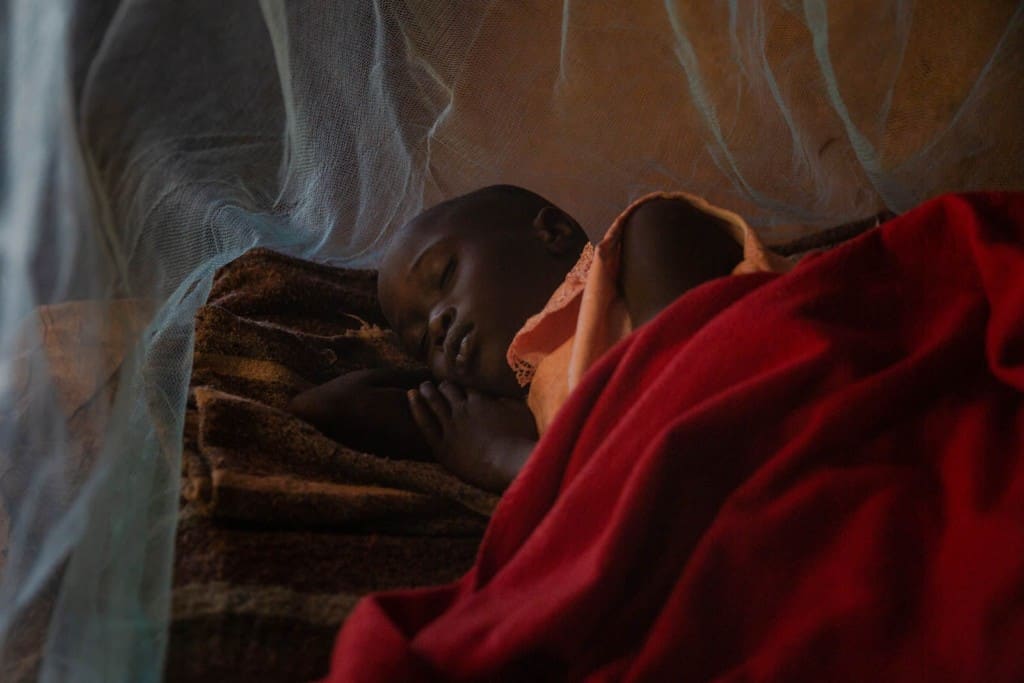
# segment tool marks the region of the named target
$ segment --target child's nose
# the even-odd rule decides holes
[[[449,305],[435,310],[430,319],[428,329],[433,346],[443,346],[447,333],[455,319],[456,315],[455,309]]]

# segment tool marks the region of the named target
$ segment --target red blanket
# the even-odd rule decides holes
[[[359,603],[337,640],[329,681],[495,680],[866,681],[1024,681],[1024,196],[1009,193],[941,197],[783,276],[751,275],[717,280],[687,294],[623,342],[590,371],[499,505],[472,571],[451,586],[375,595]]]

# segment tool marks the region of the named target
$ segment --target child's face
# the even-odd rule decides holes
[[[520,397],[523,393],[505,359],[508,346],[527,318],[541,310],[579,254],[551,249],[552,241],[526,219],[505,219],[499,211],[482,226],[480,213],[454,210],[414,219],[386,255],[380,270],[379,291],[382,310],[408,350],[427,364],[437,379],[448,379],[463,386],[496,395]]]

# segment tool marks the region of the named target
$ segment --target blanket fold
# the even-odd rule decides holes
[[[469,568],[496,496],[465,484],[413,452],[408,460],[391,460],[356,451],[328,438],[283,410],[295,393],[347,371],[365,368],[415,368],[384,325],[376,301],[375,273],[315,264],[258,248],[243,255],[217,272],[206,306],[198,310],[191,391],[185,417],[182,472],[182,504],[176,540],[172,618],[165,676],[167,682],[295,681],[322,675],[335,631],[360,596],[369,592],[451,581]]]
[[[185,496],[200,513],[222,520],[275,526],[368,528],[398,533],[480,534],[497,497],[460,481],[435,463],[387,459],[345,448],[283,410],[295,393],[348,371],[365,368],[416,368],[415,363],[402,352],[389,330],[378,326],[382,319],[375,301],[375,278],[371,272],[346,270],[307,262],[257,248],[225,267],[216,277],[208,302],[196,315],[196,337],[190,408],[186,419]]]
[[[551,680],[1024,681],[1024,482],[1024,195],[992,193],[940,197],[826,254],[811,257],[786,276],[760,274],[718,279],[690,292],[613,349],[587,373],[496,510],[473,568],[459,582],[435,588],[379,594],[359,602],[337,639],[329,681]]]

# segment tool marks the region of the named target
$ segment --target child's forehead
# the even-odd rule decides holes
[[[411,219],[397,232],[385,254],[380,270],[382,277],[403,279],[411,273],[423,254],[442,241],[446,248],[466,252],[482,247],[486,250],[496,242],[506,245],[516,233],[527,239],[530,231],[514,229],[529,221],[529,208],[519,196],[507,197],[499,193],[468,196],[440,204],[430,208]]]
[[[442,242],[446,243],[460,239],[458,232],[446,221],[422,221],[418,217],[404,226],[395,237],[389,246],[382,265],[382,270],[393,271],[400,270],[404,271],[409,270],[422,258],[423,254]]]
[[[378,293],[383,304],[407,289],[413,283],[416,270],[429,258],[431,252],[457,242],[459,237],[450,230],[438,229],[434,226],[411,224],[405,226],[393,239],[386,251],[379,267]],[[400,300],[404,297],[398,296]]]
[[[469,212],[453,212],[427,217],[418,217],[409,222],[398,234],[389,251],[397,261],[412,266],[422,254],[441,244],[456,248],[489,242],[497,236],[495,225],[485,216],[479,216]]]

